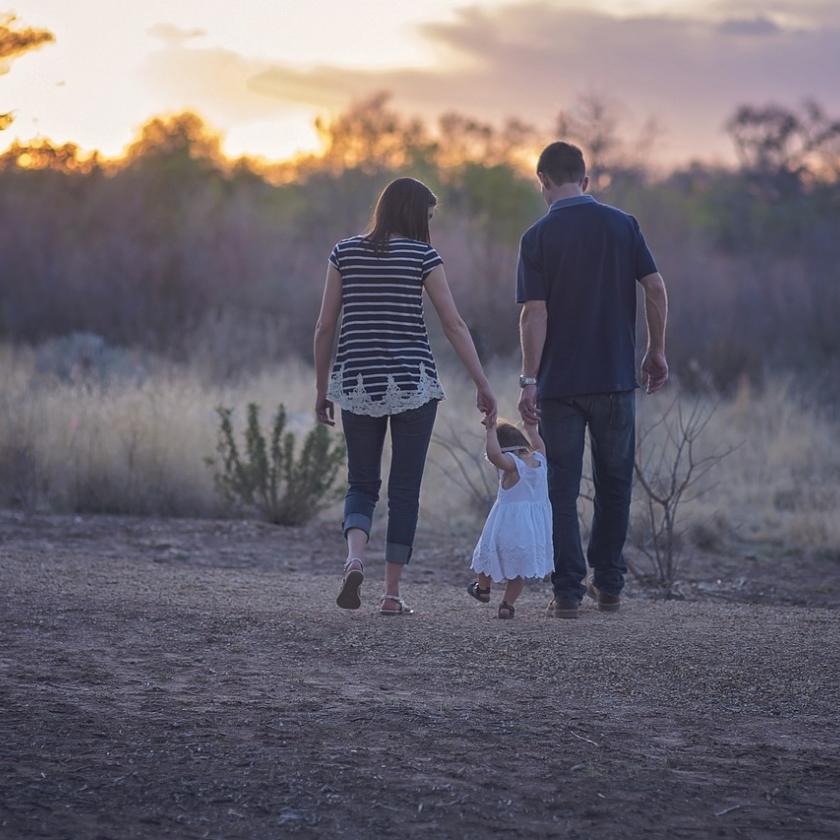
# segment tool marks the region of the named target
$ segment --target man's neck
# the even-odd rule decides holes
[[[575,183],[568,183],[560,185],[553,185],[550,191],[546,192],[545,196],[549,206],[558,200],[585,195],[580,185]]]

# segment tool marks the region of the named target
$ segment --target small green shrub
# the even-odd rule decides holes
[[[307,433],[297,459],[295,434],[286,430],[286,412],[283,405],[279,406],[272,425],[268,443],[260,427],[258,404],[250,403],[247,407],[247,420],[244,435],[244,452],[240,453],[233,430],[233,409],[220,406],[216,410],[219,418],[217,458],[207,458],[208,465],[215,469],[214,481],[217,489],[228,504],[256,510],[270,522],[283,525],[301,525],[340,497],[341,490],[334,485],[345,456],[343,443],[333,441],[326,427],[319,425]]]

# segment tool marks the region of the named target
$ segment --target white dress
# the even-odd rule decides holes
[[[498,496],[489,514],[473,554],[471,569],[489,576],[494,581],[500,582],[521,576],[527,578],[542,578],[553,571],[552,515],[548,492],[547,463],[543,453],[535,452],[531,455],[538,465],[533,467],[512,453],[506,453],[514,459],[519,476],[518,482],[510,488],[503,488],[501,480],[504,474],[501,469]]]

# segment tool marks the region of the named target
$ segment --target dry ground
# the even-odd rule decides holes
[[[418,614],[401,620],[374,615],[378,581],[369,580],[364,609],[348,614],[333,607],[340,545],[332,525],[287,531],[252,523],[57,517],[23,518],[5,513],[0,524],[0,838],[95,838],[453,837],[684,838],[840,837],[840,627],[835,606],[840,569],[830,557],[801,571],[789,562],[779,584],[778,564],[757,554],[693,569],[692,594],[716,594],[716,600],[653,601],[636,594],[616,617],[587,609],[577,623],[545,619],[546,585],[529,587],[514,622],[500,622],[464,594],[466,544],[426,535],[405,589]],[[710,585],[738,572],[746,581],[731,587]],[[812,586],[824,607],[808,606]],[[378,575],[382,561],[374,555],[370,575]]]

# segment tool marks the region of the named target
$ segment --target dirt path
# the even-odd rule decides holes
[[[49,518],[24,521],[5,515],[0,556],[0,838],[103,838],[443,837],[476,838],[500,836],[591,838],[803,838],[840,836],[840,624],[835,610],[710,602],[654,602],[630,597],[622,614],[607,617],[589,608],[576,623],[544,619],[546,586],[528,588],[514,622],[502,622],[463,594],[462,546],[426,540],[426,568],[414,568],[406,593],[419,613],[408,619],[384,619],[372,614],[380,587],[370,582],[363,610],[346,614],[334,608],[336,536],[316,529],[284,532],[251,523],[172,523],[142,520]]]

